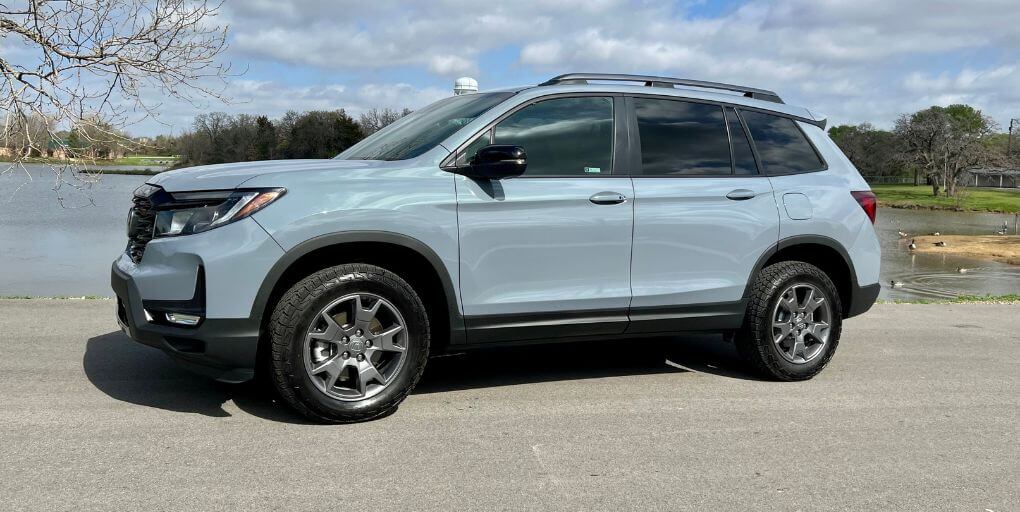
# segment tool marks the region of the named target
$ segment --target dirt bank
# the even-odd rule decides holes
[[[956,255],[990,259],[1020,266],[1020,236],[980,235],[944,235],[942,236],[919,236],[913,237],[917,247],[916,252]],[[945,242],[945,247],[935,245],[935,242]]]

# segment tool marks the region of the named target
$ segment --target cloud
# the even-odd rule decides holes
[[[273,75],[261,72],[251,84],[240,80],[229,90],[258,109],[351,108],[418,106],[448,94],[449,79],[466,74],[480,79],[483,88],[531,84],[554,74],[575,71],[648,73],[738,83],[776,90],[785,100],[830,114],[831,122],[871,122],[888,128],[898,114],[949,101],[969,101],[1001,121],[1020,109],[1018,74],[1020,1],[1012,0],[951,1],[947,0],[754,0],[721,7],[711,2],[674,2],[643,0],[516,0],[512,2],[465,0],[404,1],[250,0],[226,3],[222,17],[232,25],[230,58],[237,63],[258,62],[263,68],[297,70],[300,76],[282,84]]]

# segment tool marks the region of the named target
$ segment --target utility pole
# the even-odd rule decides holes
[[[1011,156],[1011,143],[1015,124],[1018,129],[1020,129],[1020,119],[1016,118],[1012,118],[1010,121],[1008,132],[1007,149],[1006,153],[1007,157]]]

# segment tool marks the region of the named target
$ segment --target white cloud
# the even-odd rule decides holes
[[[485,88],[526,84],[536,76],[574,71],[641,72],[738,83],[776,90],[786,100],[828,113],[832,122],[869,122],[888,127],[898,114],[949,101],[969,101],[999,120],[1020,114],[1020,57],[1019,2],[1015,0],[752,0],[710,16],[694,14],[697,6],[650,0],[517,0],[513,1],[441,0],[428,1],[245,0],[226,3],[223,18],[232,24],[231,59],[241,63],[251,60],[350,77],[335,84],[304,87],[236,82],[230,91],[249,101],[251,110],[326,108],[416,107],[449,93],[445,88],[416,87],[392,82],[439,83],[460,75],[477,76]],[[491,61],[486,54],[499,50],[503,60]],[[506,48],[517,57],[506,63]],[[365,82],[386,83],[366,87]]]

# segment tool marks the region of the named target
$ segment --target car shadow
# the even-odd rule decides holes
[[[533,345],[487,349],[432,358],[414,393],[421,394],[490,387],[632,375],[696,372],[738,379],[758,379],[745,370],[732,345],[724,342],[719,335],[695,335],[679,337]],[[120,331],[89,338],[83,360],[84,372],[91,383],[99,390],[116,400],[171,411],[217,417],[231,416],[223,405],[230,400],[244,412],[267,420],[301,424],[312,424],[280,402],[264,384],[258,381],[240,385],[219,383],[179,368],[166,354],[133,341]]]

